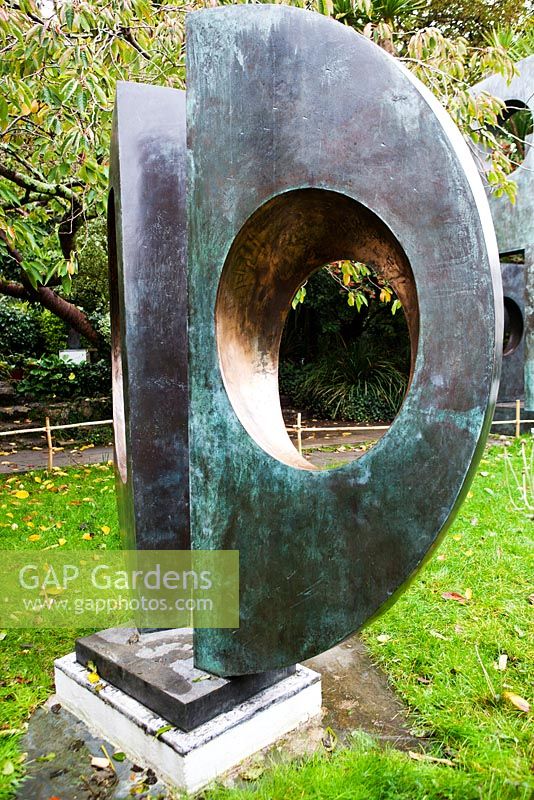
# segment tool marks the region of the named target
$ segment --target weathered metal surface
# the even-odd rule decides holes
[[[525,410],[534,410],[534,140],[531,134],[526,143],[524,160],[510,177],[517,184],[516,201],[513,206],[506,197],[498,198],[490,194],[489,201],[499,247],[500,254],[524,251],[525,257],[524,265],[525,279],[524,382]],[[493,75],[473,87],[472,92],[477,95],[484,91],[500,98],[508,104],[514,105],[512,101],[520,101],[515,105],[528,107],[534,118],[534,54],[520,61],[516,64],[519,74],[508,84],[503,76]]]
[[[118,83],[111,150],[110,202],[108,215],[112,333],[116,479],[120,525],[125,547],[132,549],[178,549],[190,547],[188,433],[186,223],[185,192],[186,174],[185,93],[167,88],[129,83]]]
[[[386,53],[348,28],[318,15],[290,7],[261,5],[215,9],[193,13],[188,20],[189,272],[191,527],[193,548],[239,549],[241,569],[241,626],[237,631],[196,630],[195,665],[218,675],[234,675],[281,667],[323,651],[349,635],[390,602],[446,531],[470,483],[493,414],[502,345],[502,301],[497,248],[484,190],[464,140],[435,99]],[[343,258],[358,258],[390,271],[405,299],[416,358],[411,385],[401,411],[387,435],[362,459],[334,471],[315,471],[294,452],[283,427],[277,384],[278,343],[292,295],[306,276],[324,262]]]
[[[534,244],[534,144],[530,136],[530,142],[526,142],[525,157],[522,163],[510,176],[517,186],[516,201],[513,206],[506,197],[498,198],[490,194],[489,201],[500,253],[508,253],[523,249],[528,244]],[[534,116],[534,54],[516,64],[519,74],[509,83],[502,75],[493,75],[473,87],[472,92],[475,96],[485,91],[508,103],[513,100],[529,108]]]
[[[503,286],[505,344],[503,348],[503,358],[501,376],[497,403],[513,401],[524,396],[524,329],[525,307],[525,269],[523,264],[501,262],[501,271]]]
[[[524,335],[525,343],[525,363],[524,372],[525,394],[525,409],[528,413],[534,411],[534,241],[525,247],[525,331]]]

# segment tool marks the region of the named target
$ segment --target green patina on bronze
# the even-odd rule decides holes
[[[183,92],[123,83],[118,90],[113,144],[110,212],[117,453],[121,525],[130,546],[139,549],[197,549],[240,551],[240,628],[195,631],[195,662],[201,669],[226,676],[276,670],[321,652],[352,633],[391,602],[445,532],[468,487],[491,420],[496,393],[502,338],[502,309],[497,248],[484,190],[464,141],[437,101],[385,52],[340,23],[295,8],[262,5],[229,7],[190,14],[188,26],[188,220],[185,216],[186,143]],[[356,462],[334,471],[316,470],[301,458],[288,439],[280,411],[277,378],[279,341],[293,294],[306,277],[326,262],[346,258],[367,261],[389,279],[403,303],[412,342],[412,377],[406,400],[390,431],[373,450]]]
[[[447,529],[469,485],[491,420],[498,379],[502,333],[498,253],[484,190],[464,141],[436,100],[386,53],[348,28],[316,14],[281,6],[238,6],[193,13],[188,19],[188,213],[190,406],[189,439],[191,539],[194,548],[240,550],[240,629],[195,631],[195,660],[198,667],[220,675],[237,675],[282,667],[323,651],[349,635],[391,602]],[[278,341],[293,292],[310,272],[331,259],[363,257],[390,275],[405,298],[415,359],[410,391],[391,429],[376,447],[358,461],[334,471],[313,470],[297,456],[283,430],[277,390]]]

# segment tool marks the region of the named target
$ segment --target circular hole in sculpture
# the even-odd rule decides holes
[[[279,387],[282,412],[293,443],[309,462],[330,468],[339,466],[363,455],[382,437],[401,407],[410,377],[411,347],[407,322],[400,302],[391,284],[367,264],[344,259],[325,265],[312,275],[298,290],[286,319],[280,347],[279,364]]]
[[[354,271],[349,287],[354,293],[354,308],[361,302],[357,299],[356,276],[363,266],[380,279],[377,285],[391,293],[390,305],[397,299],[405,315],[410,344],[408,361],[412,372],[416,356],[419,326],[419,315],[415,282],[409,262],[399,242],[381,219],[362,204],[342,194],[319,189],[300,189],[279,195],[262,205],[244,224],[230,248],[221,276],[216,305],[216,325],[220,367],[225,387],[232,406],[243,427],[257,444],[273,457],[290,466],[308,470],[317,468],[298,452],[289,436],[280,403],[279,380],[280,349],[285,323],[299,299],[298,292],[306,281],[326,264],[343,282],[350,263]]]
[[[513,299],[504,296],[504,325],[503,348],[503,356],[509,356],[515,352],[522,340],[524,325],[523,316],[519,307]]]
[[[109,270],[110,282],[110,307],[112,338],[112,385],[115,461],[118,472],[123,483],[127,481],[126,437],[125,428],[124,393],[121,351],[118,272],[117,253],[116,222],[114,199],[114,193],[112,189],[108,195],[107,217]]]
[[[514,99],[505,101],[505,108],[499,117],[496,125],[492,130],[496,138],[512,164],[512,172],[522,165],[525,160],[532,145],[532,136],[534,128],[534,122],[531,110],[524,102]]]

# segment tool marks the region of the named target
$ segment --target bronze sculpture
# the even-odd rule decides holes
[[[462,137],[432,95],[385,52],[350,29],[314,13],[284,6],[242,5],[189,14],[187,115],[180,93],[167,89],[127,85],[118,89],[110,229],[117,228],[115,393],[124,394],[125,440],[118,430],[118,480],[122,523],[130,542],[141,548],[233,549],[241,551],[241,624],[238,630],[204,629],[195,632],[195,664],[216,675],[235,676],[288,667],[341,641],[390,604],[445,532],[469,486],[489,428],[498,385],[502,331],[498,252],[483,187]],[[345,258],[367,261],[389,278],[405,308],[412,342],[412,377],[404,404],[390,431],[374,449],[358,461],[332,472],[313,469],[294,451],[283,425],[277,387],[278,345],[291,299],[303,280],[325,262]],[[142,316],[149,294],[162,315],[153,329]],[[156,360],[162,332],[173,344],[164,362]],[[186,161],[184,127],[187,116],[187,227],[184,214]],[[187,284],[188,332],[184,303]]]

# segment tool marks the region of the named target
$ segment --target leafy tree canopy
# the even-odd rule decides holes
[[[520,3],[514,0],[431,0],[428,4],[422,17],[426,25],[437,27],[446,35],[451,37],[462,36],[475,45],[482,45],[493,28],[511,30],[523,26],[534,9],[531,2]]]
[[[77,274],[76,235],[89,221],[104,216],[111,114],[116,80],[132,80],[183,88],[185,80],[184,59],[184,13],[207,4],[200,0],[178,5],[172,0],[110,0],[43,0],[0,0],[0,237],[0,293],[42,304],[96,343],[100,336],[84,312],[70,299],[72,278]],[[488,73],[499,72],[511,78],[515,70],[513,58],[524,53],[525,34],[508,29],[488,32],[485,40],[473,34],[490,22],[519,23],[526,17],[527,5],[506,0],[458,0],[457,27],[450,24],[445,0],[297,0],[293,4],[317,10],[359,30],[400,59],[437,95],[473,146],[481,142],[492,152],[486,174],[495,191],[513,196],[514,183],[506,179],[514,165],[494,134],[502,105],[488,96],[472,99],[468,87]],[[480,7],[481,21],[477,23],[469,7]]]

